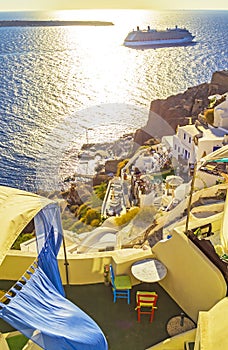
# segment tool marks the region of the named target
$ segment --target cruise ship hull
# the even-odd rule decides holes
[[[151,46],[172,46],[192,43],[194,36],[191,38],[173,39],[162,40],[158,40],[140,41],[124,41],[124,46],[130,47],[134,47]]]
[[[163,46],[167,46],[184,45],[192,43],[194,37],[188,30],[184,28],[184,29],[176,27],[172,29],[168,29],[159,31],[155,30],[151,30],[148,25],[148,30],[140,30],[139,26],[136,31],[134,30],[128,34],[124,41],[124,45],[128,47],[135,47],[152,46],[156,47]]]

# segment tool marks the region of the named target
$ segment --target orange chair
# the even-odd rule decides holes
[[[157,309],[156,305],[158,297],[158,295],[154,292],[137,291],[136,296],[136,301],[137,305],[135,309],[136,311],[137,309],[137,319],[139,323],[141,320],[141,314],[150,314],[150,322],[152,322],[154,317],[154,310]],[[149,311],[145,311],[146,308],[150,308]]]

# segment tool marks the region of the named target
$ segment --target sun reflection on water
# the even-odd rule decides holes
[[[18,183],[21,174],[24,173],[27,181],[27,173],[32,174],[36,166],[36,160],[44,146],[46,150],[48,167],[52,169],[58,157],[53,157],[53,148],[58,153],[61,141],[58,137],[49,146],[45,141],[58,127],[63,134],[62,143],[68,136],[73,142],[85,143],[85,130],[81,128],[95,126],[90,132],[90,140],[95,142],[123,134],[129,129],[134,130],[146,124],[151,101],[164,98],[185,91],[188,87],[209,81],[214,71],[224,69],[227,65],[227,13],[212,14],[173,12],[166,13],[132,10],[97,10],[83,11],[61,11],[53,13],[30,14],[31,19],[112,21],[114,26],[82,26],[1,28],[1,38],[0,55],[1,61],[0,72],[2,77],[0,91],[1,101],[0,105],[2,137],[0,144],[4,150],[4,159],[5,183],[12,184]],[[176,26],[187,27],[196,36],[197,46],[141,50],[132,49],[122,46],[127,33],[137,26],[145,29],[149,24],[152,28],[163,29]],[[124,105],[111,115],[109,111],[116,104]],[[19,171],[11,171],[11,165],[16,162]],[[69,132],[64,133],[64,125],[67,124]],[[146,110],[142,114],[135,107]],[[101,106],[98,112],[94,106]],[[83,109],[87,112],[79,114]],[[71,161],[66,163],[71,167]],[[129,109],[128,104],[134,107]],[[9,146],[6,151],[5,145]],[[33,179],[31,174],[31,185]]]
[[[64,48],[72,48],[68,53],[71,59],[71,72],[72,76],[76,77],[80,76],[80,80],[87,84],[77,88],[80,93],[80,98],[83,104],[87,101],[82,97],[86,95],[88,105],[91,105],[88,96],[100,103],[111,102],[132,102],[132,97],[129,93],[129,89],[137,91],[138,83],[138,71],[141,66],[144,71],[145,56],[135,50],[135,52],[123,46],[124,39],[131,26],[132,28],[138,23],[143,23],[147,20],[148,14],[146,11],[125,11],[92,10],[90,11],[66,11],[58,12],[58,19],[79,20],[105,20],[113,22],[115,26],[97,26],[91,27],[83,26],[68,27],[64,32]],[[143,104],[143,90],[139,95],[138,100],[139,104],[145,105],[145,100]],[[88,93],[84,94],[86,88]],[[80,65],[80,71],[77,69]]]

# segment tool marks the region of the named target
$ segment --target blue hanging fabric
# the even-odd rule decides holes
[[[104,350],[108,349],[106,340],[101,330],[98,326],[89,316],[59,293],[39,266],[35,270],[35,271],[19,292],[16,287],[10,290],[16,295],[12,297],[8,294],[10,301],[7,305],[0,303],[0,316],[7,322],[44,349],[49,350]]]
[[[54,233],[52,249],[55,255],[56,256],[57,256],[59,249],[61,245],[63,233],[62,228],[61,222],[60,211],[59,207],[56,203],[52,203],[40,210],[34,218],[35,226],[37,241],[37,247],[38,253],[40,253],[49,235],[51,228],[55,229],[54,230]]]
[[[58,267],[57,256],[62,240],[62,230],[59,207],[54,203],[48,205],[39,212],[34,219],[37,238],[37,242],[38,258],[37,263],[26,272],[29,277],[22,276],[21,281],[17,282],[16,284],[6,296],[8,299],[9,303],[0,303],[0,317],[41,347],[46,350],[108,350],[106,338],[97,324],[84,312],[64,297],[64,290],[62,285]]]
[[[54,203],[45,207],[36,215],[34,219],[36,233],[38,256],[38,264],[62,295],[65,295],[60,276],[57,259],[57,255],[59,251],[61,245],[63,233],[62,228],[59,207]]]

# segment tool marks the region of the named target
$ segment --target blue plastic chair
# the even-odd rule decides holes
[[[115,303],[117,298],[125,298],[128,300],[128,304],[130,304],[130,292],[132,287],[130,277],[127,275],[118,275],[116,276],[114,275],[114,271],[112,266],[110,263],[110,270],[111,282],[113,293],[113,302]]]

